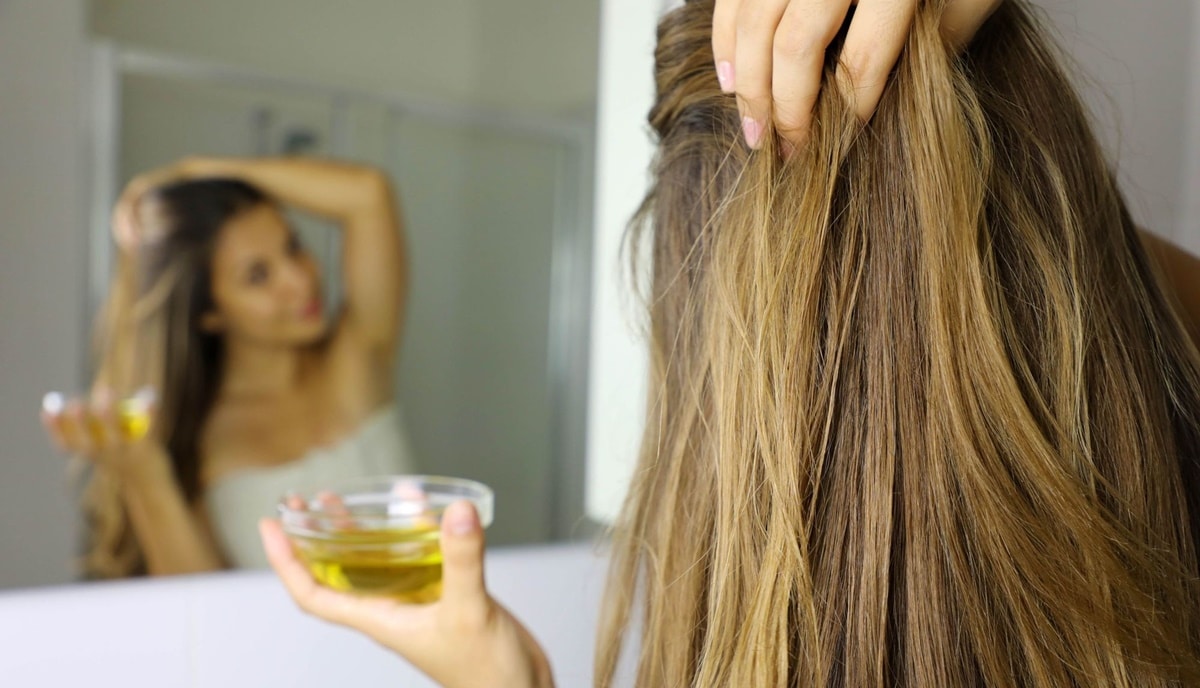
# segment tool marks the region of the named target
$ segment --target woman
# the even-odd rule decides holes
[[[193,159],[131,181],[114,212],[114,232],[123,253],[105,314],[104,350],[93,394],[42,414],[50,434],[64,450],[88,457],[94,466],[86,494],[89,535],[83,569],[92,577],[169,574],[265,565],[254,527],[287,489],[331,482],[341,477],[410,471],[412,465],[393,395],[393,372],[402,325],[408,277],[400,219],[386,176],[374,170],[345,164],[298,159],[233,160]],[[283,214],[284,203],[337,222],[343,233],[344,305],[332,323],[326,319],[318,267]],[[147,385],[158,391],[160,401],[151,433],[138,441],[121,432],[113,401]]]
[[[862,127],[855,78],[821,92],[801,129],[779,126],[777,113],[803,100],[785,58],[744,68],[743,54],[784,58],[811,53],[779,28],[787,17],[807,19],[814,42],[844,19],[847,3],[742,1],[759,11],[738,14],[733,82],[714,73],[712,45],[728,34],[719,2],[696,0],[663,18],[657,42],[657,101],[649,119],[660,139],[654,187],[641,214],[655,266],[650,287],[652,397],[641,461],[618,526],[598,650],[596,686],[609,686],[630,624],[641,627],[633,653],[637,686],[1167,686],[1200,684],[1200,351],[1186,329],[1199,323],[1200,262],[1161,244],[1177,282],[1168,290],[1135,229],[1077,99],[1024,2],[975,7],[987,21],[970,42],[944,32],[944,2],[912,3],[912,29],[871,121]],[[303,609],[370,634],[446,685],[549,686],[545,659],[514,620],[486,596],[479,563],[482,541],[471,510],[461,505],[448,515],[444,598],[427,609],[356,600],[313,585],[272,522],[262,524],[272,564]],[[836,37],[819,81],[835,82],[856,35],[857,15]],[[762,88],[765,80],[770,117],[727,92]]]

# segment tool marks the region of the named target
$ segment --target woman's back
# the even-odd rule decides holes
[[[598,684],[607,685],[638,594],[644,600],[638,686],[1145,686],[1200,682],[1200,591],[1196,588],[1200,443],[1200,356],[1160,287],[1078,101],[1023,2],[1006,2],[959,60],[948,55],[938,32],[937,7],[926,6],[874,120],[862,131],[835,91],[820,100],[811,142],[783,164],[771,149],[751,154],[741,147],[736,105],[717,85],[710,53],[712,2],[691,2],[663,20],[658,38],[658,101],[650,120],[662,138],[655,185],[644,212],[655,267],[650,290],[654,390],[641,466],[618,538],[610,598],[615,608],[602,635]]]

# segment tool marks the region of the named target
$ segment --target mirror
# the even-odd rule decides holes
[[[80,59],[22,64],[30,83],[59,83],[56,133],[76,138],[50,161],[75,202],[74,221],[13,247],[31,258],[56,251],[55,266],[75,265],[55,286],[55,313],[22,310],[3,320],[3,332],[22,335],[23,383],[4,392],[19,453],[0,481],[0,501],[36,514],[45,531],[36,536],[0,527],[0,552],[22,551],[22,563],[0,569],[0,587],[69,582],[83,536],[76,487],[35,418],[42,392],[88,389],[94,367],[87,341],[116,269],[118,253],[110,232],[112,205],[129,179],[187,156],[280,156],[328,158],[367,165],[386,173],[401,204],[411,277],[392,387],[417,472],[473,478],[494,488],[496,517],[487,537],[497,546],[584,537],[583,477],[597,42],[599,1],[502,0],[354,0],[345,4],[283,0],[71,0],[54,9],[0,7],[0,19],[29,23],[7,31],[59,37]],[[333,223],[289,208],[287,217],[318,264],[328,318],[332,323],[344,301],[343,232]],[[42,360],[31,357],[33,333],[45,325],[57,334]],[[48,222],[32,212],[14,220],[34,227]],[[22,54],[40,54],[31,40]],[[73,126],[75,105],[83,134]]]

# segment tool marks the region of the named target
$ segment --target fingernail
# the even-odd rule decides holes
[[[153,387],[145,386],[136,391],[130,399],[146,407],[154,405],[158,399],[157,393]]]
[[[744,117],[742,121],[745,138],[748,146],[752,148],[758,148],[762,132],[762,126],[754,119],[750,117]]]
[[[92,402],[92,408],[101,415],[107,415],[111,410],[113,406],[114,394],[106,388],[101,388],[93,395]]]
[[[66,404],[65,397],[61,393],[55,392],[51,392],[44,395],[42,402],[42,409],[47,413],[51,415],[58,415],[63,412]]]
[[[734,72],[733,65],[728,61],[720,61],[717,66],[717,70],[718,80],[722,91],[728,93],[734,91]]]
[[[474,509],[469,504],[459,502],[448,507],[444,515],[447,526],[450,532],[456,535],[464,535],[472,533],[477,529],[478,523]]]

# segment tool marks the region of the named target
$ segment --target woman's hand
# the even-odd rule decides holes
[[[277,521],[265,520],[259,524],[262,538],[270,563],[300,608],[320,618],[358,630],[404,658],[446,688],[544,688],[553,685],[548,661],[533,636],[505,609],[490,597],[485,587],[483,565],[484,537],[475,508],[468,502],[456,502],[446,510],[442,524],[443,579],[441,600],[427,605],[403,604],[382,598],[363,597],[340,593],[318,584],[300,562]]]
[[[112,230],[114,239],[121,251],[128,254],[135,253],[138,247],[149,238],[144,235],[146,224],[142,216],[143,207],[141,202],[147,193],[158,187],[172,182],[186,179],[191,176],[189,160],[182,160],[172,165],[138,175],[127,184],[114,207],[112,218]]]
[[[911,30],[918,0],[716,0],[713,25],[713,51],[719,80],[724,92],[736,92],[747,145],[758,148],[769,117],[788,147],[802,144],[806,136],[821,84],[827,47],[839,32],[852,4],[858,5],[841,53],[838,79],[851,94],[859,118],[865,122],[871,117]],[[950,0],[942,20],[943,35],[956,50],[965,46],[1002,0]]]
[[[84,456],[95,464],[104,467],[123,480],[159,477],[170,474],[170,462],[163,448],[148,432],[153,412],[153,401],[144,400],[144,407],[136,414],[127,414],[123,419],[114,395],[106,388],[98,388],[89,399],[68,399],[57,393],[47,394],[43,401],[41,420],[47,432],[57,447],[66,453]]]

